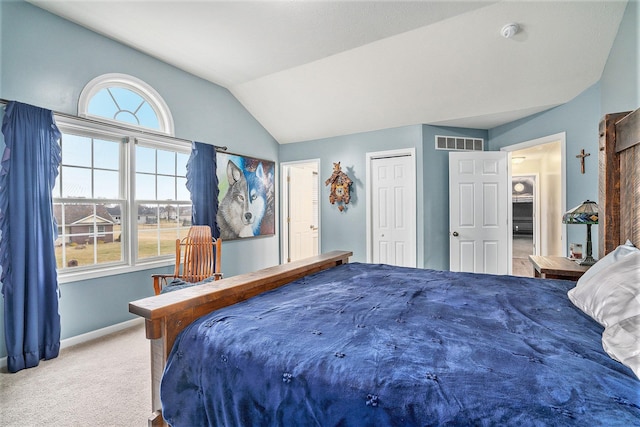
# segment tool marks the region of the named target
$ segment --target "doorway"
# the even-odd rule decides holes
[[[511,152],[511,159],[512,179],[529,176],[534,178],[532,214],[534,218],[532,224],[533,231],[532,254],[545,255],[566,256],[566,247],[563,243],[566,239],[566,229],[561,222],[562,213],[565,212],[565,189],[566,175],[564,158],[565,158],[566,135],[564,132],[504,147],[500,150]],[[534,275],[528,259],[528,254],[518,252],[517,248],[526,233],[519,227],[515,229],[516,210],[512,215],[514,220],[512,226],[512,274],[530,276]],[[515,184],[513,180],[512,197],[516,197]]]
[[[511,179],[512,205],[512,274],[516,276],[532,277],[533,275],[528,255],[538,255],[539,239],[539,228],[538,219],[539,215],[538,192],[538,174],[523,175],[513,174]],[[519,161],[520,157],[515,157],[515,162]]]
[[[320,163],[319,159],[282,163],[282,206],[283,218],[281,255],[284,263],[290,262],[316,255],[320,252],[320,207],[318,202],[319,184],[319,172]]]

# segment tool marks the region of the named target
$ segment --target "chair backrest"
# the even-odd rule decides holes
[[[192,226],[185,238],[176,240],[176,263],[174,277],[178,277],[187,282],[197,282],[220,273],[221,265],[221,239],[213,239],[210,226]]]

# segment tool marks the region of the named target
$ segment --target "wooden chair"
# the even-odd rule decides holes
[[[221,265],[221,247],[222,239],[212,239],[211,228],[208,226],[192,226],[184,240],[176,239],[176,260],[174,274],[152,274],[153,280],[154,291],[156,295],[160,294],[163,287],[167,285],[169,279],[177,278],[192,283],[201,281],[209,277],[213,277],[217,280],[221,279],[223,275],[220,271]]]

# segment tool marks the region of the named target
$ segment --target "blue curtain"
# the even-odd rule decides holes
[[[2,290],[4,298],[5,331],[8,371],[13,372],[39,365],[40,359],[50,359],[58,356],[60,344],[60,318],[58,310],[58,289],[54,243],[57,231],[52,204],[52,193],[61,158],[61,151],[58,142],[60,133],[54,121],[52,111],[13,101],[6,106],[2,127],[5,143],[0,175],[0,258]]]
[[[187,181],[186,185],[191,195],[192,207],[192,225],[209,225],[212,230],[212,236],[218,238],[220,234],[216,219],[218,207],[218,179],[216,173],[216,153],[215,146],[208,144],[193,141],[191,154],[187,164]]]

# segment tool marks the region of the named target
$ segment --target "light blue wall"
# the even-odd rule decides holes
[[[419,209],[418,216],[419,252],[418,264],[428,268],[449,269],[448,248],[448,153],[434,150],[434,135],[440,134],[486,138],[488,150],[498,150],[502,147],[566,131],[566,205],[568,209],[587,199],[598,200],[598,123],[604,113],[634,109],[640,106],[638,60],[638,45],[639,10],[637,0],[632,0],[627,8],[601,81],[564,105],[487,131],[470,129],[440,128],[426,125],[422,126],[422,155],[418,155],[418,170],[422,177],[418,184]],[[363,179],[365,152],[413,146],[417,144],[413,138],[406,139],[388,138],[399,130],[393,129],[285,145],[280,148],[281,162],[315,158],[322,158],[322,178],[331,174],[331,162],[345,159]],[[361,261],[366,259],[365,237],[365,205],[338,216],[325,201],[322,207],[322,250],[349,249],[354,250],[354,260]],[[567,227],[567,241],[580,241],[585,239],[585,231],[579,227]],[[592,155],[586,159],[586,174],[580,174],[580,161],[574,157],[583,148]],[[597,248],[597,225],[593,230],[594,248]],[[371,140],[380,141],[380,146],[369,145]],[[360,182],[358,187],[364,188],[364,182]]]
[[[417,192],[418,219],[422,217],[422,169],[421,165],[422,149],[421,125],[403,127],[290,144],[280,145],[279,156],[280,162],[284,162],[313,159],[320,159],[320,168],[319,172],[321,183],[320,195],[321,213],[321,252],[339,249],[353,251],[352,261],[366,262],[366,199],[365,195],[366,153],[406,148],[416,148],[418,185]],[[323,183],[331,175],[334,162],[341,162],[342,169],[353,180],[351,200],[344,212],[340,212],[335,205],[331,205],[328,200],[329,190]],[[418,237],[418,262],[422,263],[422,239]],[[418,236],[422,236],[422,224],[418,220]]]
[[[231,151],[277,161],[279,145],[226,89],[208,82],[60,18],[22,1],[0,1],[0,31],[2,47],[0,58],[0,98],[12,99],[64,113],[77,114],[77,101],[82,88],[94,77],[107,73],[126,73],[141,79],[156,89],[167,103],[173,115],[177,137],[220,145],[227,145]],[[128,302],[153,294],[149,270],[92,280],[61,284],[60,308],[63,339],[131,319],[128,309]],[[279,239],[274,236],[247,240],[224,242],[222,271],[228,276],[258,269],[279,263]],[[4,341],[4,312],[3,305],[0,309],[0,357],[6,356]]]
[[[598,200],[598,125],[600,118],[600,85],[596,84],[568,103],[546,111],[490,130],[489,135],[490,150],[498,150],[502,147],[559,133],[566,132],[566,209],[574,207],[586,200]],[[584,227],[567,226],[567,242],[580,242],[586,240],[586,231]],[[580,160],[575,157],[582,149],[591,155],[585,159],[585,174],[581,174],[580,167]],[[597,249],[597,226],[592,228],[593,236],[593,247]]]
[[[631,0],[627,5],[618,33],[613,45],[601,79],[601,89],[602,93],[601,106],[602,115],[610,113],[636,110],[640,105],[640,5],[638,0]]]
[[[424,216],[422,221],[424,228],[424,250],[425,254],[424,267],[443,270],[449,270],[449,189],[448,185],[449,173],[448,163],[449,151],[435,149],[435,136],[440,135],[460,137],[483,138],[486,144],[488,136],[487,130],[480,130],[423,125],[423,143],[424,195]]]
[[[597,124],[604,113],[636,109],[640,104],[639,39],[640,10],[637,0],[632,0],[628,6],[600,82],[565,105],[489,131],[466,130],[426,126],[411,126],[279,146],[228,91],[52,15],[27,3],[0,1],[0,96],[76,115],[78,95],[85,84],[98,75],[111,72],[130,74],[147,82],[161,94],[173,113],[178,137],[229,146],[232,151],[283,162],[319,158],[321,162],[320,176],[323,181],[330,175],[333,161],[341,161],[354,180],[354,198],[347,213],[342,213],[328,203],[328,189],[321,190],[322,250],[349,249],[354,251],[354,261],[366,260],[365,235],[365,154],[369,152],[411,147],[416,148],[418,183],[418,264],[428,268],[448,269],[448,169],[447,154],[433,150],[435,133],[488,138],[488,147],[492,149],[560,132],[567,131],[567,206],[572,207],[587,198],[597,199]],[[106,278],[63,284],[60,305],[63,339],[130,319],[127,309],[128,302],[152,294],[148,270]],[[276,236],[224,243],[223,269],[228,276],[278,263],[279,245]],[[581,175],[575,154],[583,148],[592,154],[587,160],[587,174]],[[584,237],[584,231],[574,227],[569,232],[569,242]],[[4,312],[0,305],[0,341],[4,342]],[[4,345],[0,345],[0,358],[6,355]]]
[[[366,153],[404,148],[416,148],[417,200],[417,265],[424,268],[445,269],[449,268],[448,244],[448,152],[435,150],[435,135],[446,135],[487,138],[487,132],[467,129],[435,127],[423,125],[403,127],[284,145],[280,147],[280,162],[286,162],[319,158],[321,162],[320,178],[322,182],[331,175],[333,162],[340,161],[343,168],[354,181],[355,196],[346,212],[340,212],[328,202],[328,188],[324,187],[321,196],[321,240],[323,252],[335,249],[345,249],[354,251],[353,261],[366,261],[366,197],[365,193]]]
[[[495,150],[505,146],[566,131],[566,209],[574,207],[587,199],[598,200],[598,123],[605,114],[617,112],[634,110],[640,107],[640,31],[640,8],[637,0],[632,0],[628,4],[600,81],[566,104],[532,116],[489,130],[490,149]],[[567,226],[567,242],[584,241],[586,237],[585,227]],[[591,155],[585,159],[585,174],[580,174],[580,162],[575,156],[583,149]],[[592,229],[594,249],[597,255],[598,239],[598,230],[596,226]]]

